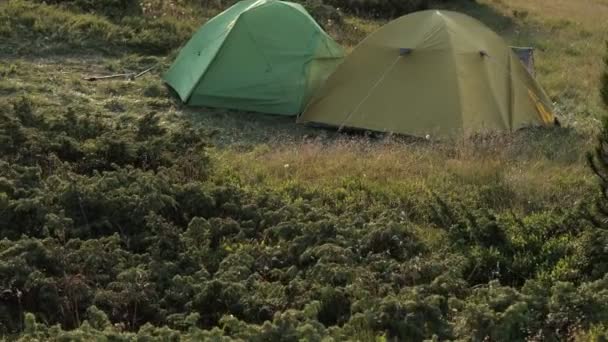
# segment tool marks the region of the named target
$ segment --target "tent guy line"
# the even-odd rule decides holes
[[[110,75],[96,76],[85,76],[84,75],[83,80],[89,81],[93,81],[123,77],[126,79],[131,81],[136,79],[148,73],[160,65],[161,63],[160,62],[148,68],[147,68],[142,71],[138,73],[133,72],[117,74]]]

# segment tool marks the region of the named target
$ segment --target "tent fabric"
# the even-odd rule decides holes
[[[517,55],[528,71],[533,77],[535,76],[534,53],[534,49],[531,47],[511,47],[512,51]]]
[[[209,21],[199,29],[182,49],[171,67],[164,76],[164,80],[176,91],[182,101],[190,105],[216,107],[277,114],[294,115],[300,113],[312,94],[342,60],[344,55],[343,49],[327,35],[301,5],[275,0],[248,0],[239,2]]]
[[[406,15],[388,23],[361,42],[328,79],[315,95],[298,121],[342,127],[356,128],[418,136],[450,136],[495,131],[513,131],[525,126],[553,123],[552,105],[550,100],[502,38],[478,21],[468,16],[456,12],[430,10]]]

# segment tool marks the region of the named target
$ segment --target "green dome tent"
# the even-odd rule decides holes
[[[328,79],[314,97],[297,122],[311,122],[340,127],[357,128],[419,136],[446,136],[463,135],[492,131],[513,131],[525,126],[551,124],[554,120],[550,100],[502,38],[478,21],[468,16],[456,12],[431,10],[413,13],[391,21],[361,42]]]
[[[342,60],[344,54],[342,48],[326,34],[301,5],[275,0],[245,0],[237,3],[202,26],[182,49],[171,67],[164,76],[164,80],[176,91],[182,101],[190,105],[216,107],[277,114],[294,115],[300,113],[312,94]]]

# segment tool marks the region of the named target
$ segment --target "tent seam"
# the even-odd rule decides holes
[[[304,83],[303,81],[299,92],[300,96],[298,103],[299,103],[300,112],[298,116],[302,113],[307,105],[308,101],[304,104],[304,90],[308,88],[310,79],[306,76],[310,73],[311,64],[316,58],[312,54],[305,63],[302,69],[302,77],[306,78]],[[319,31],[317,30],[312,36],[310,44],[311,46],[315,45],[316,38]],[[312,94],[308,94],[309,98]]]
[[[497,113],[501,120],[500,121],[504,123],[510,132],[512,128],[511,108],[512,110],[512,101],[511,97],[512,93],[512,85],[510,73],[510,66],[507,74],[507,78],[509,81],[507,88],[509,92],[508,97],[509,102],[506,111],[506,118],[503,117],[503,115],[500,104],[500,100],[498,99],[497,94],[491,80],[488,72],[487,65],[483,64],[483,71],[484,79],[491,93],[491,97],[493,105],[498,112]],[[483,61],[485,64],[488,58],[492,58],[492,56],[487,57],[483,57]]]
[[[237,15],[228,29],[223,32],[227,32],[223,40],[213,55],[209,60],[209,62],[206,67],[201,74],[200,78],[190,90],[186,98],[187,100],[184,102],[189,102],[193,92],[201,83],[205,75],[211,66],[215,61],[217,56],[224,46],[237,24],[242,15],[254,8],[260,7],[268,4],[267,2],[263,4],[255,6],[251,6],[245,9]],[[258,3],[260,0],[254,2],[254,4]],[[222,36],[220,35],[215,39],[218,39]]]
[[[453,41],[452,32],[449,27],[444,16],[442,14],[440,17],[445,26],[447,37],[448,43],[451,48],[451,51],[453,66],[455,77],[456,88],[458,93],[457,99],[458,103],[458,107],[460,112],[459,116],[462,133],[466,135],[464,121],[464,114],[463,96],[463,92],[461,88],[461,83],[458,70],[457,56]]]
[[[211,66],[214,62],[217,56],[232,32],[241,14],[240,13],[234,21],[235,24],[225,31],[228,31],[225,36],[223,40],[216,50],[212,57],[209,59],[209,63],[207,65],[201,73],[201,75],[198,80],[194,85],[189,91],[186,97],[185,103],[189,102],[193,92],[199,86],[205,75]],[[217,36],[219,37],[215,39],[218,39],[222,36]]]
[[[299,12],[300,14],[304,14],[314,23],[318,30],[322,32],[325,37],[333,39],[310,14],[304,7],[296,3],[285,1],[277,1],[277,3],[286,6],[291,10]],[[300,7],[302,10],[296,8],[296,6]]]

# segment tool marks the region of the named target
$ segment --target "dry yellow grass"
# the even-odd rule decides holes
[[[605,113],[599,98],[599,76],[603,66],[602,59],[606,50],[605,43],[608,38],[608,0],[507,0],[480,0],[481,4],[487,5],[515,22],[516,27],[513,31],[505,32],[506,38],[512,42],[531,45],[536,47],[538,78],[553,98],[556,99],[568,123],[586,128],[597,123],[591,118],[600,116]]]
[[[500,7],[507,3],[513,8],[517,8],[529,11],[540,18],[562,20],[568,20],[576,22],[589,29],[608,29],[608,0],[578,0],[574,1],[570,0],[510,0],[506,1],[494,0],[484,0],[483,2]]]
[[[479,145],[469,142],[449,146],[445,144],[406,144],[390,141],[372,143],[362,139],[353,139],[324,144],[320,142],[310,142],[271,146],[265,145],[245,153],[229,149],[217,151],[213,154],[221,168],[219,173],[236,175],[245,184],[255,187],[281,187],[297,184],[321,190],[341,189],[348,182],[355,181],[389,196],[419,196],[426,199],[431,191],[463,197],[463,203],[493,202],[487,204],[491,207],[509,206],[509,210],[526,211],[558,207],[563,203],[574,204],[594,189],[594,178],[583,162],[563,162],[547,160],[541,153],[523,158],[517,157],[518,143],[506,140]]]

